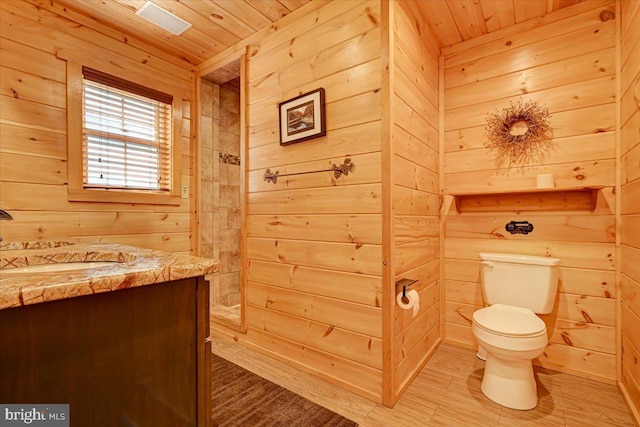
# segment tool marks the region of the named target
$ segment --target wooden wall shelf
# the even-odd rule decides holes
[[[471,212],[493,212],[516,211],[552,211],[585,210],[593,211],[596,206],[598,192],[604,186],[589,186],[591,187],[567,188],[555,188],[512,190],[502,190],[493,192],[449,194],[455,198],[455,205],[458,213]]]

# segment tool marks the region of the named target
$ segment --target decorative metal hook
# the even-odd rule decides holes
[[[266,169],[263,178],[267,183],[271,182],[276,184],[278,177],[300,175],[316,173],[327,172],[333,172],[334,177],[337,179],[343,175],[347,176],[351,172],[355,172],[355,165],[352,161],[350,157],[346,157],[343,164],[339,165],[331,164],[331,168],[327,169],[312,171],[294,173],[284,174],[279,174],[279,171],[271,172],[271,169]]]
[[[279,174],[279,171],[274,172],[276,173],[271,173],[270,169],[266,169],[263,179],[267,182],[273,182],[275,185],[277,182],[277,178]]]

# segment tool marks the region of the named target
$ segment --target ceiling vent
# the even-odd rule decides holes
[[[160,7],[150,1],[146,1],[136,12],[136,14],[156,25],[161,27],[175,35],[179,35],[191,27],[191,24],[175,15]]]

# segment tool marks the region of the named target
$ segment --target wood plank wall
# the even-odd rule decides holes
[[[395,281],[405,278],[420,280],[412,288],[419,292],[420,300],[420,311],[413,318],[411,310],[403,310],[394,300],[392,304],[393,338],[391,342],[394,362],[391,387],[396,401],[433,352],[440,338],[440,324],[439,191],[438,166],[439,122],[439,93],[438,76],[439,48],[431,31],[408,7],[407,2],[393,2],[393,37],[391,45],[393,64],[391,83],[393,90],[391,96],[392,120],[391,168],[393,221],[392,228],[394,251],[392,267]],[[401,288],[397,288],[395,293],[401,292]]]
[[[248,239],[248,330],[244,342],[379,402],[382,398],[382,180],[381,112],[387,103],[393,104],[393,230],[394,278],[419,277],[422,309],[416,319],[393,306],[393,398],[397,398],[431,350],[439,330],[438,222],[438,110],[437,49],[404,4],[394,4],[392,100],[381,100],[381,4],[364,0],[309,7],[310,13],[252,39],[249,62]],[[555,173],[558,186],[603,185],[595,211],[523,214],[458,214],[450,209],[445,228],[445,308],[447,341],[474,346],[468,321],[473,310],[482,306],[477,252],[488,250],[556,256],[562,259],[562,282],[554,313],[546,317],[552,343],[537,364],[604,380],[615,380],[615,262],[609,254],[615,253],[615,157],[615,22],[601,22],[599,12],[613,3],[597,0],[549,15],[534,29],[501,31],[445,49],[445,194],[533,187],[537,173]],[[171,81],[183,89],[183,183],[195,190],[193,134],[190,117],[193,89],[191,65],[138,41],[126,43],[124,35],[51,2],[33,1],[0,3],[2,30],[0,37],[0,207],[13,213],[16,221],[0,223],[5,240],[43,240],[72,237],[183,252],[193,251],[194,202],[192,197],[175,207],[105,203],[69,203],[66,196],[66,91],[64,55],[101,57],[164,82]],[[638,230],[638,57],[638,5],[632,1],[623,0],[622,196],[622,308],[623,384],[634,403],[640,402],[640,370],[635,362],[640,348],[637,289],[640,280]],[[522,95],[545,102],[551,110],[557,148],[546,161],[521,174],[490,168],[494,158],[481,146],[485,114]],[[327,89],[327,137],[285,147],[278,146],[277,103],[318,87]],[[286,173],[314,170],[341,163],[347,155],[357,164],[356,172],[336,180],[327,173],[289,177],[275,185],[261,180],[266,167]],[[537,224],[536,235],[512,236],[501,231],[508,220],[525,218]]]
[[[640,94],[640,1],[624,0],[621,4],[621,122],[621,197],[621,280],[622,380],[622,387],[633,411],[636,421],[640,422],[639,412],[640,404],[640,314]]]
[[[381,183],[380,4],[376,1],[335,1],[263,36],[249,46],[248,83],[247,224],[247,335],[238,335],[241,341],[271,355],[379,402],[382,394],[382,190]],[[279,145],[278,103],[320,87],[325,88],[327,136],[283,147]],[[275,185],[262,180],[266,169],[284,174],[326,169],[332,164],[341,165],[348,155],[356,166],[355,172],[337,179],[329,172],[281,177]]]
[[[578,4],[547,15],[535,27],[521,28],[520,24],[444,49],[444,192],[448,204],[456,194],[534,189],[537,174],[553,173],[557,187],[599,186],[596,210],[517,212],[457,213],[455,206],[448,206],[445,227],[445,295],[446,341],[475,348],[476,344],[471,331],[471,314],[483,305],[478,252],[520,253],[560,258],[561,281],[553,313],[542,316],[548,327],[550,345],[534,364],[613,383],[616,378],[616,311],[615,206],[616,68],[615,63],[616,21],[600,15],[603,10],[615,11],[614,2],[593,1]],[[537,101],[550,109],[554,148],[542,162],[530,165],[523,171],[496,168],[493,153],[483,147],[486,114],[507,106],[518,98]],[[505,232],[505,224],[512,220],[527,220],[534,224],[535,230],[527,235],[513,235]],[[626,250],[630,259],[635,250],[630,246]],[[640,187],[629,184],[627,192]]]
[[[67,197],[66,62],[62,57],[101,59],[136,74],[145,76],[150,86],[170,84],[183,92],[182,142],[182,184],[195,188],[190,117],[193,94],[193,67],[183,61],[144,44],[127,37],[87,17],[76,14],[54,2],[30,1],[0,1],[0,17],[2,28],[0,36],[0,207],[13,215],[14,221],[1,221],[0,235],[7,241],[30,241],[72,238],[81,240],[128,244],[147,248],[188,253],[196,248],[189,234],[194,226],[195,208],[192,198],[184,199],[179,206],[106,203],[68,202]]]

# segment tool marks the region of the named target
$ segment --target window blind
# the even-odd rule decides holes
[[[83,67],[83,184],[85,188],[139,189],[167,192],[171,190],[172,101],[171,96]]]

